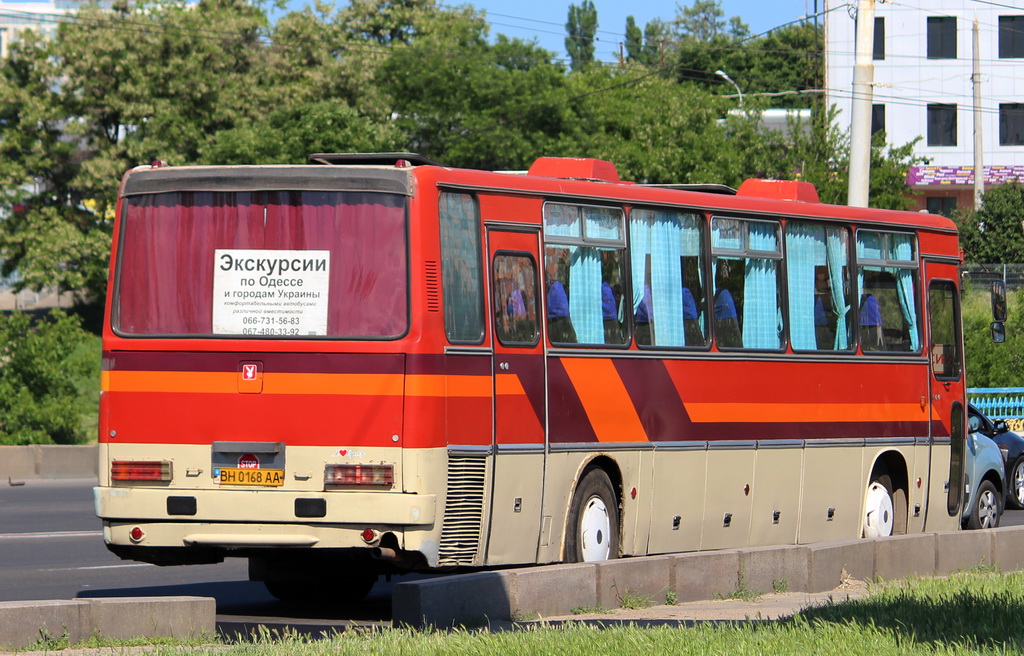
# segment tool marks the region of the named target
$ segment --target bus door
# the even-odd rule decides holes
[[[485,562],[490,565],[536,562],[540,533],[545,459],[545,366],[542,343],[538,254],[539,230],[536,226],[487,226],[490,291],[489,312],[493,336],[494,418],[491,510]]]
[[[931,449],[927,498],[935,501],[922,518],[923,530],[948,530],[958,526],[962,499],[966,431],[965,386],[963,366],[963,349],[958,266],[953,263],[926,262],[928,339],[927,345],[931,371],[930,425]],[[916,518],[911,512],[912,528]]]

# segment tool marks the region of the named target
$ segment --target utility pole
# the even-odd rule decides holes
[[[984,187],[983,144],[981,98],[981,83],[979,27],[976,17],[973,22],[972,34],[973,40],[973,72],[972,76],[973,90],[974,152],[974,210],[981,208]]]
[[[851,138],[849,172],[848,206],[867,207],[869,198],[870,152],[871,140],[871,112],[873,96],[873,65],[872,61],[874,29],[875,0],[859,0],[856,21],[856,42],[851,119]]]

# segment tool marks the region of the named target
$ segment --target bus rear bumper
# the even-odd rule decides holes
[[[325,492],[321,493],[257,490],[191,490],[160,488],[94,487],[95,514],[103,521],[104,539],[109,544],[158,547],[264,548],[269,547],[368,547],[361,533],[368,528],[378,532],[431,531],[436,516],[436,496],[385,492]],[[143,532],[143,539],[133,539],[131,532],[136,526]]]
[[[125,487],[94,487],[95,514],[102,519],[109,520],[149,518],[191,521],[265,522],[306,522],[340,524],[356,524],[377,523],[414,526],[426,526],[434,523],[436,512],[436,495],[392,492],[311,492],[264,490],[213,490]]]

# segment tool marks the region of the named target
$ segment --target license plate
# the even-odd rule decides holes
[[[282,486],[284,482],[284,471],[277,469],[252,469],[230,468],[220,468],[219,483],[223,485],[273,486]]]

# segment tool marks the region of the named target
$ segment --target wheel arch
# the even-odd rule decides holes
[[[602,470],[610,479],[616,499],[619,535],[620,543],[622,539],[622,528],[624,524],[623,510],[625,505],[623,499],[623,476],[619,464],[611,457],[605,454],[598,454],[581,462],[575,474],[570,492],[567,496],[563,518],[568,518],[577,491],[586,475],[593,470]],[[561,560],[565,560],[567,546],[568,532],[563,528],[560,548]],[[563,527],[567,523],[563,520]]]
[[[887,450],[878,454],[873,462],[868,479],[864,485],[870,485],[878,476],[887,475],[892,486],[894,513],[893,535],[906,534],[909,520],[909,469],[906,459],[903,454],[895,450]]]

